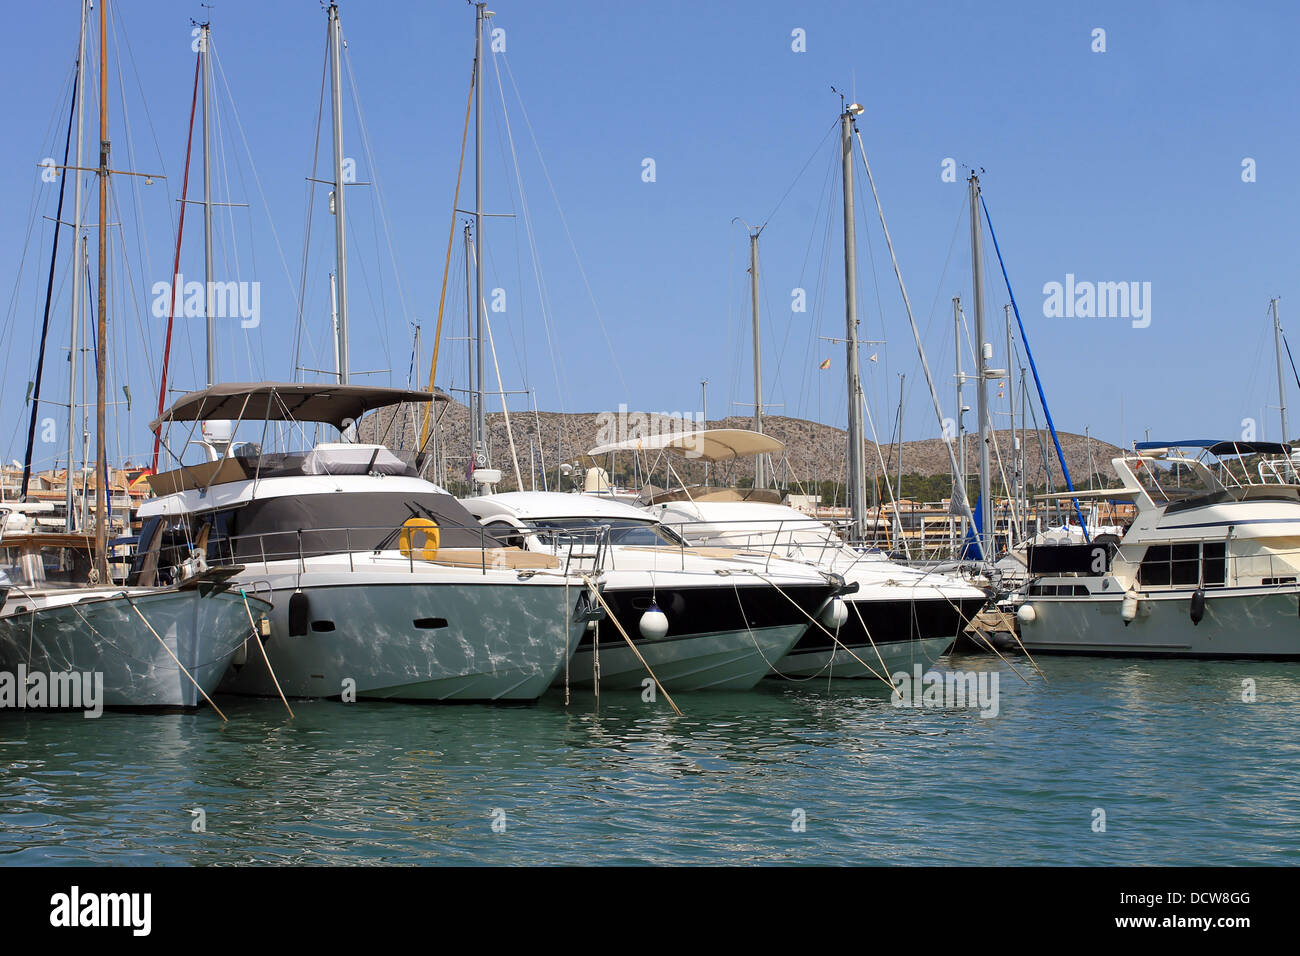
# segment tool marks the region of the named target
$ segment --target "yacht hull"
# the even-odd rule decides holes
[[[704,690],[747,690],[753,688],[802,635],[808,626],[795,624],[781,626],[667,637],[658,641],[636,640],[636,648],[662,684],[671,693]],[[649,678],[645,667],[610,623],[602,623],[599,650],[600,688],[614,690],[641,689]],[[571,686],[593,687],[596,653],[588,642],[575,653],[568,676]],[[566,675],[562,674],[555,680],[557,685],[563,684]],[[611,632],[618,643],[609,641]]]
[[[941,596],[930,598],[880,600],[870,599],[848,600],[848,619],[833,638],[821,627],[812,627],[774,669],[774,676],[797,678],[820,676],[847,678],[888,677],[896,667],[909,667],[914,663],[931,664],[946,651],[986,601],[982,596],[950,598]],[[886,673],[880,673],[882,659]]]
[[[602,595],[644,659],[644,665],[610,620],[600,623],[598,646],[593,628],[582,639],[568,674],[558,676],[557,685],[567,680],[574,686],[592,686],[595,682],[595,664],[599,656],[599,682],[601,689],[640,689],[648,677],[647,664],[669,693],[703,690],[745,690],[753,688],[811,626],[809,617],[815,617],[833,594],[831,586],[781,581],[781,590],[768,585],[729,585],[718,587],[606,588]],[[661,639],[647,639],[639,634],[639,619],[653,600],[669,619],[669,632]]]
[[[271,616],[271,636],[264,644],[274,674],[287,697],[426,701],[533,701],[543,694],[578,644],[587,621],[577,611],[586,589],[561,583],[472,582],[424,582],[358,574],[304,575],[301,580],[301,598],[293,598],[298,588],[294,575],[271,582],[275,608]],[[249,696],[274,696],[277,691],[260,653],[250,652],[242,666],[232,668],[220,690]],[[290,634],[290,603],[306,600],[306,633]]]
[[[256,619],[268,606],[250,595],[247,607],[240,593],[204,585],[182,589],[129,592],[130,600],[123,598],[123,588],[89,588],[22,595],[12,592],[0,622],[0,669],[14,675],[20,666],[28,673],[102,675],[102,705],[111,708],[195,708],[204,703],[202,693],[213,694],[235,655],[252,634],[249,611]],[[193,681],[182,672],[177,661],[193,676]]]
[[[1158,657],[1300,659],[1300,589],[1269,587],[1206,589],[1203,619],[1195,625],[1190,617],[1192,591],[1144,592],[1140,598],[1135,619],[1126,627],[1121,615],[1121,595],[1103,598],[1030,598],[1025,602],[1034,609],[1034,621],[1020,624],[1020,639],[1029,652],[1035,654],[1075,654]]]

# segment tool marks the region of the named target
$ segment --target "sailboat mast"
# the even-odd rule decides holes
[[[210,138],[211,134],[210,103],[211,73],[209,43],[209,23],[200,24],[199,51],[202,67],[202,94],[204,193],[203,205],[204,215],[205,298],[207,386],[213,385],[216,379],[215,366],[215,343],[213,269],[211,172]]]
[[[463,236],[465,263],[466,312],[468,392],[471,405],[471,456],[468,470],[471,474],[475,467],[474,456],[479,448],[475,436],[477,432],[477,397],[474,358],[475,342],[473,334],[473,322],[474,312],[471,301],[473,293],[473,278],[472,273],[473,257],[470,221],[466,221],[463,228]]]
[[[957,400],[956,417],[956,434],[959,445],[959,483],[964,491],[967,478],[966,445],[964,434],[964,414],[966,410],[964,403],[963,341],[961,322],[961,308],[960,297],[953,296],[954,335],[956,370],[956,396]],[[957,498],[954,493],[954,503]]]
[[[75,488],[73,478],[73,468],[76,457],[77,379],[78,365],[82,357],[79,340],[82,303],[82,218],[84,147],[85,52],[89,0],[82,0],[77,77],[77,139],[74,178],[74,209],[73,222],[74,236],[72,260],[72,304],[69,345],[69,373],[67,427],[67,467],[65,485],[65,527],[68,532],[76,531],[77,524],[74,508]]]
[[[336,340],[338,355],[338,380],[341,385],[349,382],[349,364],[347,317],[347,279],[344,162],[342,130],[341,57],[342,35],[337,4],[331,1],[328,12],[331,58],[331,82],[333,137],[335,238],[336,244],[337,318]]]
[[[994,519],[990,506],[990,490],[989,485],[990,459],[988,420],[987,369],[990,348],[985,343],[982,235],[979,202],[979,177],[972,171],[969,182],[970,217],[976,350],[977,410],[980,437],[979,448],[980,487],[979,491],[980,525],[976,532],[981,554],[987,560],[991,557],[989,548],[994,542]]]
[[[109,158],[110,149],[108,115],[107,20],[106,12],[107,0],[99,0],[99,68],[100,76],[99,109],[100,145],[98,174],[99,178],[97,310],[96,399],[96,529],[95,536],[96,572],[99,584],[109,584],[109,571],[107,557],[107,522],[106,380],[107,348],[106,255]]]
[[[475,359],[474,387],[471,432],[471,441],[474,467],[486,467],[486,422],[483,384],[484,372],[483,326],[484,290],[482,251],[484,247],[482,223],[483,195],[482,76],[483,42],[483,25],[487,15],[485,2],[476,3],[474,75],[475,115],[475,182],[474,238],[479,252],[475,267],[475,332],[474,337]]]
[[[1018,494],[1018,441],[1016,434],[1015,384],[1013,374],[1014,367],[1012,347],[1011,306],[1006,304],[1004,310],[1006,341],[1007,376],[1006,378],[1009,420],[1009,442],[1012,452],[1012,479],[1008,494],[1015,498],[1016,534],[1017,541],[1024,535],[1018,523],[1018,518],[1022,511],[1022,502]],[[1010,537],[1007,545],[1011,545]]]
[[[863,400],[859,369],[856,288],[856,247],[853,188],[852,143],[854,117],[864,111],[859,104],[851,104],[841,116],[841,140],[843,196],[845,297],[848,398],[848,437],[847,460],[848,494],[851,519],[850,538],[861,542],[866,536],[865,450],[862,418]]]
[[[758,239],[763,227],[750,232],[750,265],[752,312],[753,353],[754,375],[754,431],[761,434],[763,429],[762,378],[761,351],[758,258]],[[767,484],[764,456],[760,453],[755,460],[754,488],[766,488]]]
[[[1285,444],[1289,430],[1285,383],[1283,371],[1282,353],[1283,349],[1278,309],[1279,298],[1275,297],[1270,300],[1274,327],[1280,414],[1281,424],[1281,441]]]

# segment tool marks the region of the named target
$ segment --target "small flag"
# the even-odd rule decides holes
[[[830,358],[826,358],[819,366],[819,370],[826,370],[830,368],[831,362]]]
[[[878,361],[878,353],[873,353],[870,357],[870,361],[874,363]]]

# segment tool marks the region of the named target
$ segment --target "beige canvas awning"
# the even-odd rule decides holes
[[[427,403],[435,399],[435,394],[425,391],[370,386],[321,383],[296,383],[263,382],[259,383],[224,383],[183,395],[161,417],[150,424],[150,429],[156,431],[162,424],[173,421],[230,420],[279,420],[328,423],[341,428],[347,419],[356,420],[370,410],[406,403]],[[438,392],[435,400],[449,400],[445,393]]]
[[[784,443],[770,436],[744,429],[706,429],[689,432],[671,432],[602,445],[588,451],[587,455],[592,457],[618,451],[646,451],[671,450],[688,457],[714,462],[762,454],[778,454],[784,451]]]

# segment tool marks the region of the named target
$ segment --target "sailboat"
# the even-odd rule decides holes
[[[711,429],[631,439],[590,449],[592,458],[615,451],[662,451],[717,463],[752,454],[758,464],[754,489],[676,489],[652,496],[642,504],[660,521],[691,544],[741,548],[804,563],[843,577],[853,588],[832,617],[835,629],[811,628],[773,668],[773,673],[793,678],[828,673],[837,677],[869,677],[900,664],[930,663],[948,648],[987,601],[986,593],[952,576],[931,570],[914,569],[863,546],[868,523],[865,474],[864,401],[859,368],[855,212],[853,196],[852,136],[861,105],[851,104],[841,114],[841,153],[844,217],[846,350],[848,383],[848,493],[851,517],[847,527],[838,531],[784,503],[782,493],[766,488],[764,459],[783,454],[784,444],[762,432],[762,411],[757,247],[759,230],[750,230],[750,254],[755,360],[755,429]]]
[[[18,694],[31,696],[36,675],[47,675],[48,686],[80,676],[101,683],[100,704],[120,708],[195,708],[208,699],[270,605],[231,586],[231,568],[212,572],[189,563],[164,586],[122,586],[114,582],[109,559],[106,429],[107,289],[107,241],[109,148],[106,0],[99,0],[100,153],[97,168],[83,168],[81,122],[78,126],[78,165],[70,167],[78,178],[76,228],[80,232],[80,172],[95,171],[99,181],[97,352],[95,524],[94,535],[72,531],[73,510],[68,511],[69,530],[61,533],[33,530],[26,515],[16,510],[4,515],[0,528],[0,558],[5,568],[1,590],[7,589],[0,613],[0,672],[27,675],[32,685],[16,688]],[[84,104],[86,31],[90,2],[82,3],[77,76],[77,101]]]
[[[232,582],[275,600],[263,646],[266,657],[251,653],[235,661],[221,689],[243,695],[434,701],[528,701],[537,699],[564,670],[589,623],[598,618],[598,566],[575,571],[562,556],[529,554],[495,540],[445,489],[421,478],[409,457],[386,444],[381,412],[405,404],[431,405],[433,392],[357,385],[350,382],[340,54],[343,44],[338,6],[328,6],[332,98],[336,261],[333,329],[338,363],[334,382],[211,383],[178,399],[150,426],[158,433],[178,431],[187,437],[164,447],[191,448],[190,434],[201,427],[204,460],[150,476],[157,498],[142,506],[141,545],[131,570],[131,582],[144,584],[166,573],[178,554],[192,553],[211,569],[232,568]],[[283,448],[262,447],[268,422]],[[257,441],[240,441],[240,428],[259,436]],[[334,431],[333,440],[316,440],[319,430]]]

